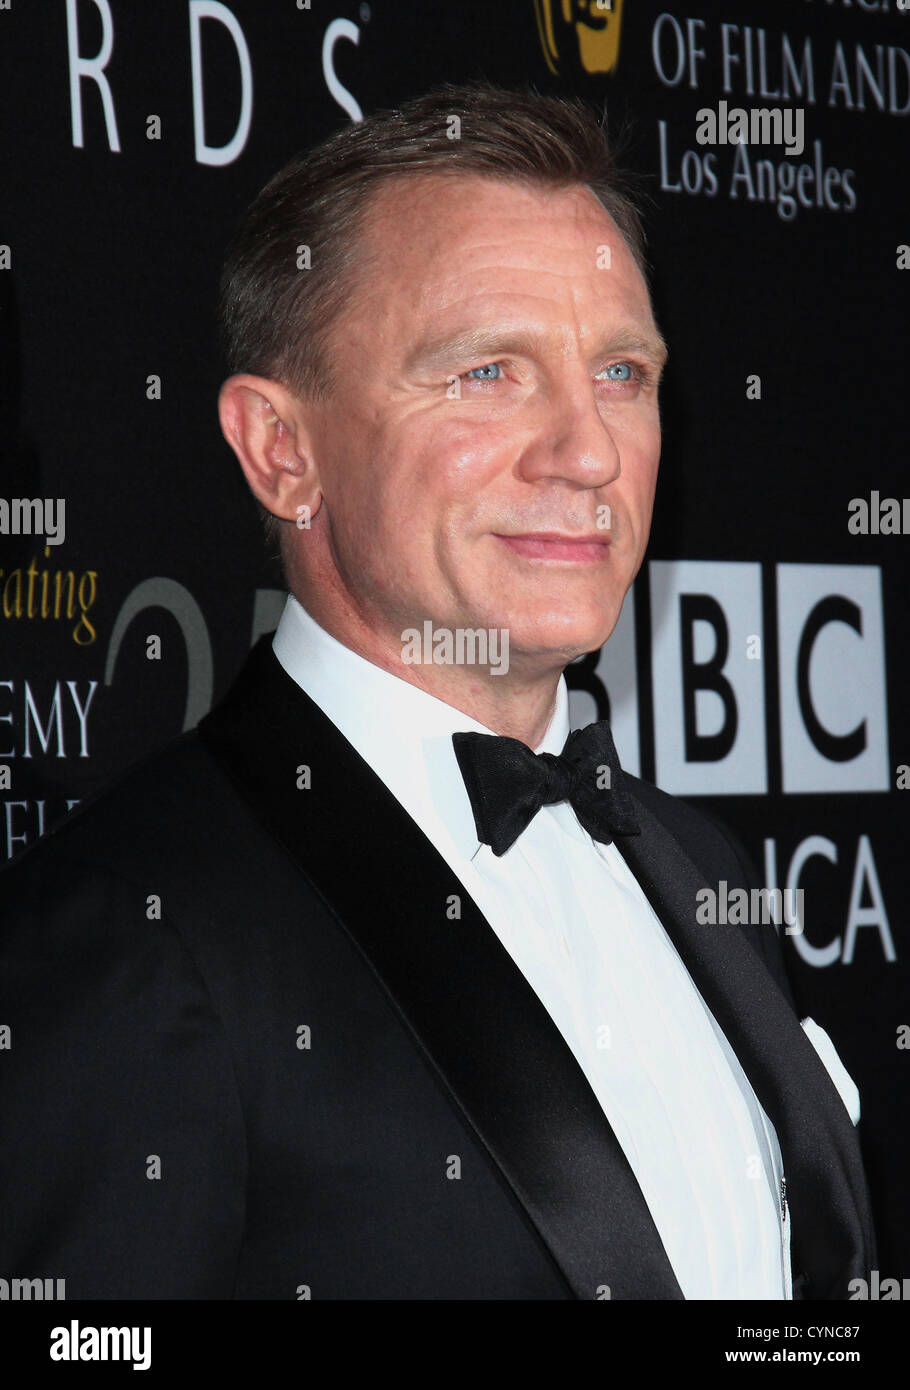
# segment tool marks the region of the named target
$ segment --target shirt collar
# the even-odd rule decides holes
[[[290,594],[272,643],[276,657],[289,676],[311,697],[438,847],[441,839],[462,858],[473,859],[479,846],[473,814],[450,737],[457,731],[493,733],[473,718],[409,682],[369,662],[326,632]],[[561,753],[570,728],[568,694],[564,677],[559,677],[554,712],[536,752]]]

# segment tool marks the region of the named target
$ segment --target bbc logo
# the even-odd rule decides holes
[[[761,795],[768,791],[768,720],[778,720],[784,793],[879,792],[891,789],[887,731],[886,673],[880,568],[861,565],[785,564],[776,565],[776,623],[766,623],[762,599],[762,568],[758,562],[651,561],[649,567],[655,781],[671,795]],[[618,625],[597,658],[593,674],[607,692],[613,734],[624,768],[639,773],[640,723],[639,681],[635,658],[635,589],[627,596]],[[572,727],[581,727],[598,715],[582,689],[571,690]],[[765,664],[772,642],[778,669],[776,708],[768,709]]]

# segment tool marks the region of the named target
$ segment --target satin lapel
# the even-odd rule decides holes
[[[778,1134],[787,1182],[794,1268],[805,1272],[809,1280],[806,1298],[847,1297],[846,1280],[867,1274],[875,1244],[856,1136],[850,1119],[824,1067],[786,1000],[749,942],[736,925],[703,925],[696,922],[697,892],[705,887],[718,891],[681,848],[679,844],[633,793],[641,836],[617,838],[616,844],[637,878],[707,1004],[731,1044],[755,1092]]]
[[[228,696],[200,725],[199,735],[276,838],[282,842],[366,958],[445,1087],[509,1183],[574,1295],[582,1299],[682,1299],[682,1294],[634,1174],[589,1085],[562,1036],[464,888],[388,789],[278,663],[266,638],[257,647]],[[301,764],[310,767],[310,790],[296,789]],[[448,915],[453,898],[460,900],[460,921]]]

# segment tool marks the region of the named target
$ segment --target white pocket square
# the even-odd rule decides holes
[[[855,1083],[842,1063],[830,1037],[813,1019],[807,1018],[801,1021],[801,1025],[827,1070],[847,1110],[854,1125],[858,1124],[861,1112],[859,1092]]]

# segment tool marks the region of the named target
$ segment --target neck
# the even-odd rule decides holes
[[[557,688],[563,665],[558,657],[552,657],[544,669],[529,670],[521,658],[507,663],[508,670],[479,664],[433,663],[433,650],[427,650],[423,629],[412,629],[420,634],[423,660],[411,662],[402,661],[402,640],[390,638],[363,620],[354,609],[338,610],[334,605],[322,602],[317,594],[295,595],[312,618],[335,639],[366,660],[434,696],[498,734],[518,739],[533,749],[542,741],[554,712]]]

